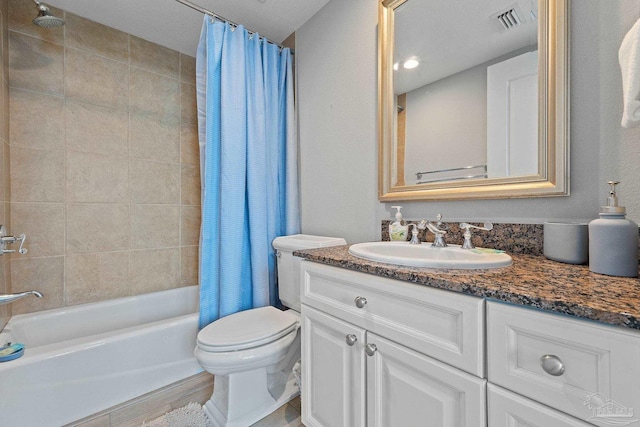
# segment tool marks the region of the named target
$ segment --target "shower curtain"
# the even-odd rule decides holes
[[[235,312],[276,303],[275,280],[275,253],[270,243],[276,236],[299,233],[299,201],[297,175],[297,148],[294,107],[292,56],[289,48],[281,49],[240,26],[236,28],[205,16],[196,58],[198,119],[201,163],[202,203],[202,221],[200,241],[200,328],[219,318]]]

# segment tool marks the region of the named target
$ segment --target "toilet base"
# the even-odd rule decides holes
[[[272,413],[280,407],[299,395],[299,390],[294,377],[291,373],[279,398],[275,400],[269,393],[265,382],[264,387],[257,388],[255,383],[250,390],[234,389],[234,386],[227,381],[229,377],[220,378],[216,377],[214,381],[214,392],[212,396],[205,404],[203,408],[206,415],[212,423],[214,427],[247,427]],[[236,392],[243,396],[242,402],[251,401],[251,407],[249,410],[243,403],[238,407],[228,407],[229,391]],[[215,386],[227,388],[216,396]],[[226,415],[218,406],[226,407]],[[247,393],[252,396],[247,400]],[[225,396],[221,400],[219,396]]]

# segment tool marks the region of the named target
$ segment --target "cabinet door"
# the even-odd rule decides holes
[[[302,420],[306,427],[364,427],[366,422],[365,415],[365,357],[364,353],[365,335],[364,330],[326,314],[303,305],[302,310]]]
[[[587,427],[591,424],[576,419],[570,416],[508,391],[492,384],[487,384],[488,413],[488,419],[490,427]]]
[[[367,414],[369,427],[389,427],[393,426],[414,427],[486,427],[486,411],[485,380],[475,377],[369,332],[367,332],[367,374]]]

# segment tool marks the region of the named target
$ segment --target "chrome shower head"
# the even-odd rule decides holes
[[[40,27],[47,28],[59,27],[64,25],[65,21],[61,18],[52,15],[49,7],[35,0],[38,10],[38,16],[31,21],[36,25]]]

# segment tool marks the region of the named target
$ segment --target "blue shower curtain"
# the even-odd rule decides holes
[[[200,244],[200,328],[219,318],[242,310],[275,304],[275,256],[271,243],[276,236],[299,233],[299,208],[297,174],[297,152],[291,52],[250,34],[242,26],[236,27],[205,17],[196,58],[198,119],[201,162],[202,200],[202,222]]]

